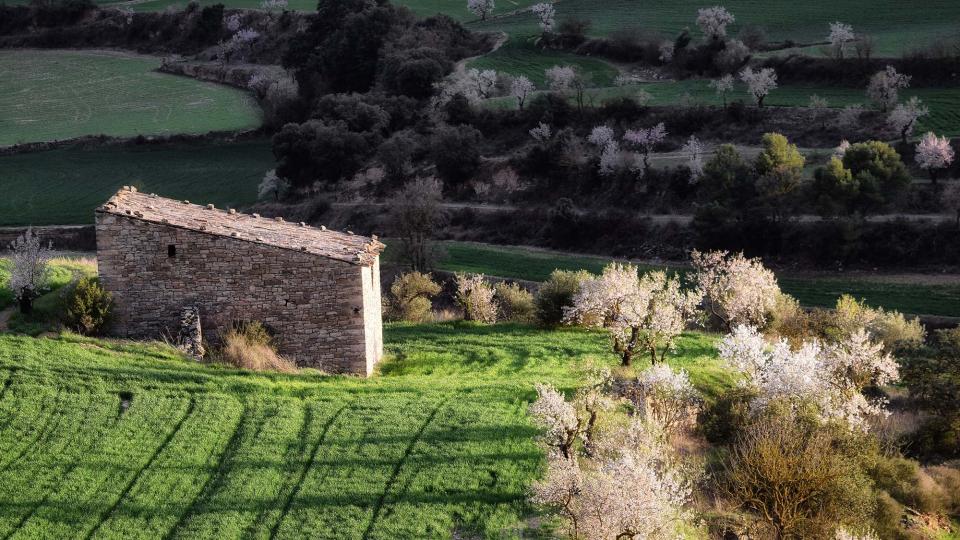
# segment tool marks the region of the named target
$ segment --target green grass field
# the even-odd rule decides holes
[[[849,294],[866,300],[868,304],[911,314],[960,317],[960,285],[928,285],[884,282],[880,276],[875,280],[868,280],[826,276],[818,277],[800,278],[789,276],[778,276],[782,290],[796,297],[805,306],[833,307],[841,294]],[[438,264],[439,269],[450,271],[472,272],[507,278],[535,281],[544,281],[554,269],[575,270],[584,269],[598,274],[611,258],[567,254],[516,247],[486,245],[460,242],[442,242],[444,254]],[[651,270],[655,267],[640,265]]]
[[[123,185],[135,185],[142,191],[202,203],[213,203],[220,207],[232,206],[241,207],[256,201],[258,184],[266,171],[274,167],[274,160],[268,139],[232,143],[201,143],[141,146],[137,147],[100,147],[92,149],[69,148],[0,157],[0,176],[4,183],[4,197],[0,197],[0,225],[88,224],[93,222],[93,210],[105,201]]]
[[[260,111],[252,96],[241,90],[188,78],[154,72],[161,59],[112,52],[37,50],[0,50],[0,134],[0,146],[29,142],[59,140],[88,135],[122,136],[203,133],[211,131],[234,131],[255,128],[261,123]]]
[[[481,328],[464,322],[419,326],[387,325],[384,336],[389,357],[382,366],[383,375],[369,379],[314,374],[288,375],[258,374],[195,364],[162,347],[97,341],[68,336],[55,340],[0,335],[0,508],[0,536],[14,538],[363,538],[516,538],[527,528],[532,509],[525,503],[528,484],[542,473],[543,457],[533,440],[536,433],[525,412],[534,395],[532,382],[549,381],[569,390],[578,385],[586,363],[614,365],[604,334],[577,330],[544,331],[507,324]],[[733,383],[714,357],[712,336],[686,334],[672,362],[688,367],[695,383],[709,395]]]

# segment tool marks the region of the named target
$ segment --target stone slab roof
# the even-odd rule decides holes
[[[371,265],[385,246],[376,238],[312,227],[302,223],[285,222],[280,218],[267,218],[254,214],[244,214],[231,209],[218,209],[211,205],[203,206],[138,192],[136,188],[125,186],[96,211],[189,230],[311,254],[359,265]]]

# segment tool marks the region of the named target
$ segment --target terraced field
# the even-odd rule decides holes
[[[161,59],[113,52],[40,50],[3,50],[0,56],[0,146],[29,142],[59,140],[98,134],[122,136],[205,133],[211,131],[234,131],[255,128],[261,123],[260,110],[250,94],[234,88],[156,72]]]
[[[643,84],[636,87],[618,87],[596,88],[588,92],[588,102],[598,105],[615,98],[634,95],[641,89],[651,95],[651,105],[675,105],[687,99],[689,103],[707,105],[722,105],[722,100],[709,85],[708,80],[684,80]],[[953,137],[960,136],[960,88],[910,88],[901,93],[902,101],[916,95],[930,108],[930,115],[921,119],[917,131],[932,130],[939,134]],[[765,106],[807,107],[811,96],[815,94],[826,99],[829,107],[838,108],[858,104],[870,107],[863,89],[843,87],[792,85],[786,85],[773,90],[765,100]],[[753,104],[744,86],[739,83],[727,97],[727,102],[739,100]],[[516,100],[508,97],[500,97],[487,100],[487,106],[497,108],[516,108]],[[542,69],[539,74],[542,80]]]
[[[949,280],[885,279],[881,274],[868,278],[837,275],[795,276],[787,274],[777,276],[782,290],[796,297],[804,306],[834,307],[838,297],[845,293],[866,300],[868,304],[911,314],[960,317],[960,279]],[[570,254],[519,247],[501,246],[450,241],[441,243],[445,254],[437,264],[441,270],[481,273],[493,276],[534,281],[545,281],[554,269],[573,270],[584,269],[598,274],[609,261],[609,257]],[[662,268],[642,264],[642,268]],[[683,267],[674,267],[679,271],[684,272]]]
[[[383,375],[369,380],[309,373],[297,376],[248,373],[200,365],[184,360],[164,347],[94,341],[69,336],[55,340],[0,335],[0,497],[0,535],[6,538],[384,538],[517,537],[527,526],[526,488],[541,471],[543,459],[533,440],[536,433],[525,414],[535,381],[549,380],[568,388],[579,383],[581,367],[589,360],[613,364],[605,335],[571,330],[549,332],[509,325],[483,327],[453,323],[421,326],[387,326],[384,336],[392,358],[383,367]],[[707,394],[733,383],[712,357],[712,336],[690,334],[683,339],[675,362],[687,366]]]
[[[93,222],[93,210],[124,185],[133,185],[146,192],[155,192],[170,197],[225,206],[241,207],[256,201],[257,186],[266,171],[274,167],[274,160],[268,139],[231,143],[204,143],[111,147],[99,147],[91,149],[69,148],[0,157],[0,176],[3,180],[5,197],[0,197],[0,225],[88,224]]]

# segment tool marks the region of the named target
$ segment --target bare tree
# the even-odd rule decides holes
[[[419,178],[407,183],[395,196],[389,211],[390,222],[396,234],[400,237],[402,253],[414,271],[427,271],[433,260],[433,247],[432,240],[435,230],[446,222],[447,218],[446,212],[442,206],[442,188],[439,179],[431,178]]]

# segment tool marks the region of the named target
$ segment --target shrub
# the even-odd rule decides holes
[[[258,371],[264,371],[268,370],[289,373],[296,371],[296,365],[291,361],[279,355],[274,348],[272,338],[266,328],[260,322],[251,322],[233,326],[221,336],[222,345],[214,356],[215,360],[240,368]]]
[[[85,277],[79,280],[70,292],[67,298],[65,307],[64,320],[69,327],[84,335],[93,335],[102,334],[109,324],[113,305],[112,295],[101,287],[95,278]]]
[[[500,318],[503,320],[527,324],[535,322],[536,318],[536,307],[533,294],[516,283],[510,283],[500,282],[495,285],[495,295],[499,299],[498,303],[500,310]]]
[[[907,320],[904,315],[896,311],[887,312],[881,308],[873,308],[865,304],[863,300],[859,301],[848,295],[843,295],[838,299],[834,312],[826,317],[826,325],[819,330],[823,337],[833,340],[842,340],[847,338],[858,330],[865,329],[874,339],[883,343],[885,349],[891,352],[902,349],[917,347],[923,343],[925,331],[917,318]]]
[[[592,276],[588,271],[574,271],[554,270],[547,281],[542,284],[535,298],[536,314],[540,323],[549,326],[559,325],[564,319],[563,307],[573,307],[573,298],[579,289],[582,282]]]
[[[464,274],[458,273],[455,278],[457,287],[456,299],[459,306],[463,309],[466,320],[488,323],[495,323],[497,319],[497,304],[494,299],[495,289],[487,282],[482,274]]]
[[[448,126],[444,125],[437,129],[432,140],[432,157],[436,165],[438,174],[446,181],[451,184],[458,184],[464,182],[475,174],[480,165],[480,158],[479,145],[482,139],[481,133],[475,128],[463,125],[457,126]]]
[[[796,416],[780,414],[761,418],[740,435],[725,462],[721,484],[722,491],[737,505],[755,512],[759,521],[771,530],[771,538],[826,538],[837,525],[860,519],[867,513],[871,495],[868,481],[838,449],[830,433],[822,428],[808,427]]]
[[[442,287],[434,281],[429,273],[425,274],[418,272],[409,272],[398,277],[391,286],[388,318],[395,320],[400,320],[412,322],[427,322],[432,320],[432,305],[431,298],[440,293]]]
[[[797,346],[810,336],[810,317],[795,298],[782,292],[777,297],[775,304],[769,314],[769,318],[766,329],[767,333],[787,340],[793,345]]]

